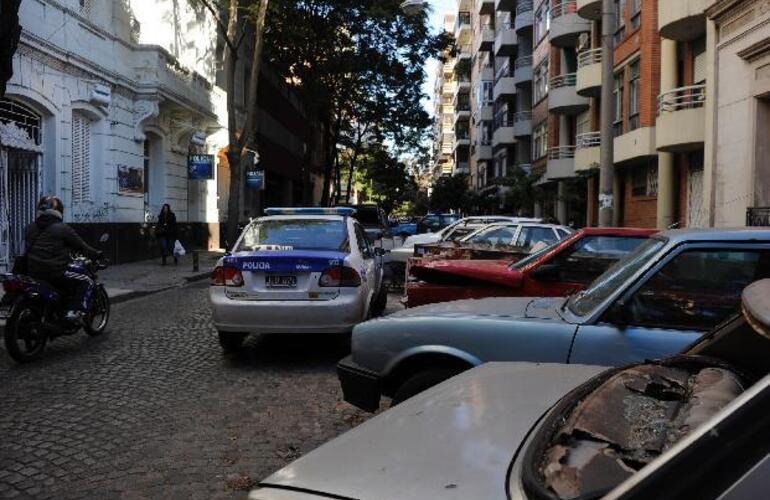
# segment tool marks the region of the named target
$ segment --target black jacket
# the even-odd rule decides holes
[[[28,271],[31,277],[41,279],[52,279],[62,276],[71,260],[71,253],[78,252],[90,258],[97,258],[100,252],[86,244],[72,228],[61,221],[61,217],[57,212],[49,210],[38,216],[35,222],[27,226],[26,235]]]
[[[168,212],[168,214],[159,214],[155,232],[157,237],[165,237],[171,239],[176,239],[177,233],[177,222],[175,214],[172,212]]]

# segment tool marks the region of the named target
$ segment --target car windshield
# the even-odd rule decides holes
[[[256,251],[273,246],[285,247],[289,249],[345,251],[348,246],[347,232],[343,221],[339,220],[309,219],[291,219],[287,220],[266,220],[256,221],[247,227],[235,251]]]
[[[658,238],[652,238],[639,245],[636,250],[628,254],[610,267],[607,271],[594,280],[585,292],[574,295],[568,301],[567,306],[571,312],[579,316],[584,316],[592,312],[597,306],[603,302],[614,292],[622,286],[624,282],[645,266],[648,261],[665,245],[666,241]]]

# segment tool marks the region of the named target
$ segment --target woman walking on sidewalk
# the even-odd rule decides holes
[[[177,236],[177,222],[176,217],[169,204],[164,204],[158,217],[158,221],[156,227],[155,234],[159,241],[161,247],[162,257],[162,265],[166,266],[167,256],[173,256],[175,266],[178,262],[178,258],[174,253],[174,247]]]

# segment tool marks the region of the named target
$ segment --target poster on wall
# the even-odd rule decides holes
[[[250,189],[264,190],[265,184],[265,170],[250,170],[246,172],[246,187]]]
[[[213,180],[214,178],[214,174],[215,156],[207,154],[190,154],[188,157],[188,180],[198,181]]]
[[[144,195],[144,169],[139,167],[133,167],[122,165],[118,165],[118,190],[120,194],[137,195]]]

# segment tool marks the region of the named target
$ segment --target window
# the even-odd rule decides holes
[[[633,325],[652,327],[660,326],[702,330],[709,329],[738,311],[742,291],[749,283],[768,276],[770,267],[770,250],[706,249],[684,251],[668,263],[645,283],[626,305],[627,316]]]
[[[549,280],[587,285],[625,255],[633,251],[648,238],[641,237],[591,236],[579,240],[570,248],[564,251],[552,259],[549,263],[557,266],[557,271],[546,279]]]
[[[542,100],[547,96],[549,89],[549,64],[546,58],[534,71],[534,89],[533,102],[536,103]]]
[[[558,237],[551,228],[543,227],[523,227],[516,243],[516,247],[521,247],[529,249],[539,243],[544,243],[548,245],[558,241]]]
[[[360,224],[355,224],[355,230],[357,242],[357,245],[363,257],[370,258],[372,255],[370,243],[363,228]]]
[[[517,227],[497,227],[482,232],[469,239],[470,243],[476,243],[487,244],[491,246],[511,245],[515,236]]]
[[[615,0],[616,16],[615,42],[619,44],[625,39],[625,22],[626,4],[626,0]]]
[[[347,251],[349,244],[346,225],[341,221],[335,220],[292,219],[288,220],[268,220],[251,223],[245,231],[236,251],[257,251],[261,246],[274,245],[289,247],[294,249]]]
[[[633,30],[637,29],[640,25],[641,19],[641,6],[642,0],[631,0],[630,6],[631,10],[631,15],[630,20],[631,26]]]
[[[548,147],[548,133],[547,122],[543,122],[542,124],[536,127],[533,131],[533,159],[536,160],[546,156]]]
[[[637,197],[652,197],[657,196],[657,166],[647,165],[649,166],[641,166],[632,170],[632,196]]]
[[[535,44],[539,43],[547,34],[550,26],[550,7],[549,2],[544,2],[538,9],[535,14],[534,25],[534,38]]]
[[[90,201],[91,173],[92,166],[91,139],[91,120],[82,114],[77,112],[73,112],[72,119],[72,203],[81,203]]]
[[[614,76],[614,87],[613,92],[615,100],[614,132],[614,136],[616,137],[623,134],[623,115],[624,93],[624,74],[622,71]]]
[[[629,118],[628,131],[632,131],[640,127],[640,122],[640,62],[636,61],[630,65],[629,90]]]

